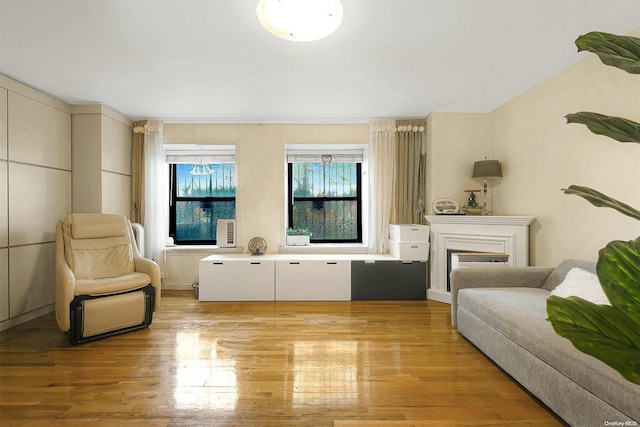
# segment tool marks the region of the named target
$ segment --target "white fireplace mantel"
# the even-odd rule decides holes
[[[449,260],[448,251],[462,251],[504,253],[509,255],[508,267],[521,266],[527,266],[529,262],[529,226],[535,218],[531,216],[483,216],[461,215],[425,215],[431,226],[431,238],[430,287],[427,292],[427,298],[447,303],[451,303],[451,295],[447,288],[448,264]]]

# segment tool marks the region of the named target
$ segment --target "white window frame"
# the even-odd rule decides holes
[[[165,162],[168,168],[169,164],[176,163],[198,164],[200,162],[205,163],[210,163],[231,162],[235,163],[236,173],[236,194],[235,198],[236,208],[236,222],[238,219],[238,208],[239,204],[238,189],[238,165],[235,145],[195,144],[164,144]],[[165,211],[166,218],[170,219],[170,209],[171,197],[169,197],[169,203],[165,206],[166,212]],[[171,177],[167,177],[165,184],[165,191],[168,195],[171,190],[169,182]],[[192,248],[199,245],[187,244],[179,247]],[[202,246],[216,247],[215,245],[211,245],[203,244]],[[167,220],[167,226],[170,227],[170,220]]]
[[[368,144],[338,143],[314,144],[290,143],[284,145],[283,160],[284,177],[283,184],[283,224],[284,232],[282,239],[286,248],[300,250],[305,250],[305,247],[294,247],[286,245],[286,230],[290,227],[288,221],[288,197],[290,197],[288,190],[288,171],[289,155],[300,156],[301,159],[305,154],[309,154],[311,158],[324,154],[339,155],[345,155],[354,154],[362,156],[361,173],[361,190],[362,194],[361,201],[362,216],[361,220],[362,236],[362,243],[312,243],[311,247],[316,248],[320,247],[344,249],[351,247],[361,251],[364,248],[368,248],[370,220],[370,185],[368,159]]]

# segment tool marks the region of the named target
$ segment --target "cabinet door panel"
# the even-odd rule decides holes
[[[425,300],[427,287],[426,279],[427,273],[426,262],[379,261],[375,262],[353,261],[351,268],[352,300]]]
[[[199,288],[199,301],[271,301],[275,300],[274,277],[274,262],[270,261],[255,262],[245,261],[200,261]]]
[[[314,300],[319,301],[340,300],[347,301],[351,299],[350,273],[350,261],[277,261],[276,266],[276,300]]]

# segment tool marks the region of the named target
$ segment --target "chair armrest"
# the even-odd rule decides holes
[[[55,255],[55,284],[56,288],[55,295],[55,310],[57,323],[61,331],[66,332],[70,330],[70,302],[74,299],[75,291],[75,277],[65,258],[63,237],[62,236],[62,221],[57,223],[56,232]]]
[[[450,275],[451,289],[451,317],[452,327],[457,328],[457,317],[458,295],[459,290],[467,288],[526,287],[540,288],[544,285],[545,281],[554,269],[553,267],[512,267],[508,268],[461,268],[453,270]]]
[[[161,283],[160,270],[158,264],[153,261],[143,257],[139,255],[134,256],[135,271],[145,273],[149,275],[151,279],[151,284],[155,290],[155,295],[154,312],[159,308],[161,299]]]

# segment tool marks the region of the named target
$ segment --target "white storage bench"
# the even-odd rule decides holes
[[[250,255],[246,254],[222,254],[212,255],[199,261],[199,286],[198,297],[200,301],[334,301],[389,299],[404,299],[413,300],[426,299],[427,277],[426,262],[401,261],[389,255],[280,254]]]

